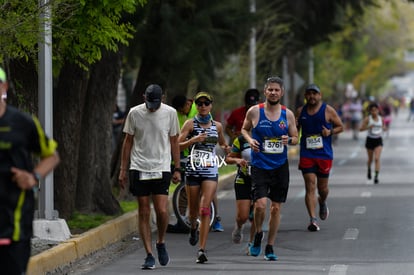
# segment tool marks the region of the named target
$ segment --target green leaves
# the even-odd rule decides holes
[[[120,44],[127,45],[133,34],[134,29],[130,23],[122,20],[125,14],[135,12],[136,8],[145,4],[146,0],[122,0],[118,1],[108,0],[56,0],[50,2],[49,6],[52,12],[53,56],[56,68],[60,67],[65,60],[77,63],[86,69],[91,64],[100,59],[102,49],[117,51]],[[31,58],[35,60],[37,56],[37,45],[40,35],[39,30],[40,16],[46,7],[39,7],[37,1],[6,1],[0,7],[0,59],[7,58]]]

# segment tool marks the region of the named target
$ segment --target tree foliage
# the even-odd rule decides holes
[[[307,53],[308,49],[325,41],[330,41],[332,34],[340,31],[349,26],[349,28],[357,25],[365,10],[369,7],[377,7],[377,0],[335,0],[294,0],[290,1],[278,0],[256,0],[256,12],[254,16],[255,27],[257,32],[256,41],[256,67],[257,82],[260,88],[265,79],[270,75],[283,75],[282,60],[284,56],[288,57],[288,69],[290,74],[296,71],[306,76],[308,58]],[[249,62],[248,57],[248,41],[246,40],[237,57],[229,59],[228,67],[237,66],[241,71],[225,70],[218,76],[228,82],[220,85],[220,89],[224,90],[230,98],[232,92],[241,95],[248,85],[247,78]],[[294,103],[295,94],[289,91],[289,95]],[[241,101],[233,101],[233,107]],[[233,78],[238,74],[242,74],[237,79]]]
[[[227,55],[237,50],[246,38],[249,31],[248,0],[242,0],[220,1],[216,0],[208,1],[201,0],[191,1],[175,1],[150,1],[144,8],[139,10],[139,16],[144,20],[137,22],[135,38],[128,49],[127,60],[129,67],[139,67],[134,94],[130,105],[140,102],[145,87],[151,82],[157,82],[163,86],[171,97],[177,94],[186,94],[190,90],[189,94],[193,93],[196,88],[211,90],[215,69],[223,64]],[[188,88],[192,80],[197,80],[194,87]]]
[[[399,74],[409,69],[403,59],[403,53],[413,45],[413,21],[411,17],[414,8],[412,4],[398,1],[380,1],[381,8],[368,9],[358,26],[348,26],[343,31],[330,36],[330,42],[323,43],[315,47],[315,79],[321,85],[328,96],[332,94],[332,99],[343,100],[345,83],[352,83],[361,96],[374,95],[378,96],[382,88],[392,75]]]

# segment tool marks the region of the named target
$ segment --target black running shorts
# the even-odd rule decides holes
[[[271,170],[266,170],[255,167],[252,167],[251,171],[252,183],[253,200],[255,201],[260,198],[267,197],[274,202],[285,202],[287,198],[288,191],[289,185],[289,165],[287,160],[283,165],[278,168]]]

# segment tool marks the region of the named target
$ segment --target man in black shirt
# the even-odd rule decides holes
[[[30,256],[32,230],[32,225],[35,207],[33,188],[38,185],[40,179],[44,177],[57,166],[60,160],[56,150],[57,144],[53,139],[49,139],[45,134],[37,118],[24,113],[6,104],[8,84],[4,70],[0,67],[0,185],[0,265],[2,274],[25,274]],[[35,166],[32,161],[32,153],[40,159]]]

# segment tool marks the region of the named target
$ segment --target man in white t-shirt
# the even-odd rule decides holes
[[[159,263],[164,266],[168,264],[169,258],[165,245],[165,235],[168,224],[168,196],[170,181],[177,183],[181,180],[180,157],[180,152],[178,140],[179,126],[176,110],[162,102],[163,92],[160,86],[156,84],[152,84],[147,87],[144,96],[145,102],[130,109],[126,119],[123,131],[125,136],[122,148],[119,182],[122,189],[126,187],[128,165],[129,163],[129,190],[137,199],[139,205],[138,214],[139,230],[147,256],[141,269],[155,269],[155,261],[152,251],[152,246],[150,222],[150,198],[151,196],[157,217],[158,238],[156,244]],[[171,176],[171,155],[176,166]]]

